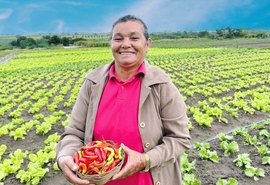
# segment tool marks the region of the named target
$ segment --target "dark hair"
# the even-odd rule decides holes
[[[121,17],[113,23],[112,28],[113,31],[113,28],[119,23],[121,23],[131,21],[136,21],[140,22],[143,26],[144,30],[144,35],[147,41],[149,38],[149,36],[148,29],[145,23],[139,18],[133,15],[126,15],[122,17]],[[111,31],[110,35],[110,39],[112,39],[112,31]]]

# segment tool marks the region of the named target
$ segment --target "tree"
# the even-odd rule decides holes
[[[52,44],[57,45],[61,43],[61,39],[56,35],[52,35],[54,36],[50,37],[49,42],[49,44]]]
[[[61,42],[63,45],[64,46],[68,46],[70,41],[71,40],[67,37],[63,37],[62,39],[61,37]]]
[[[200,33],[199,31],[198,37],[205,38],[210,37],[210,35],[208,31],[201,31]]]

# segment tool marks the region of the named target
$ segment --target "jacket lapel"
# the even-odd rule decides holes
[[[151,66],[145,59],[145,65],[146,73],[142,80],[141,91],[140,97],[140,101],[139,110],[141,110],[141,108],[143,105],[145,101],[149,95],[151,91],[151,86],[157,84],[166,83],[169,81],[169,77],[166,75],[161,74],[157,68],[153,66]]]

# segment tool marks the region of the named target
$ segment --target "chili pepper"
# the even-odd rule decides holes
[[[95,159],[93,162],[94,167],[101,168],[105,163],[106,162],[101,162],[101,163],[96,161]]]
[[[92,141],[88,143],[87,146],[93,146],[96,142],[97,141]]]
[[[73,157],[74,161],[78,166],[79,163],[79,156],[78,152],[76,152]]]
[[[83,157],[82,156],[82,152],[80,151],[78,151],[79,158]]]
[[[83,163],[87,165],[91,162],[85,158],[79,158],[79,162],[82,163]]]
[[[123,159],[122,152],[122,147],[119,147],[118,150],[118,157],[121,161]]]
[[[100,143],[93,146],[100,148],[110,147],[113,146],[109,143]]]
[[[86,164],[82,163],[79,164],[79,168],[81,168],[82,169],[81,173],[84,174],[87,172],[87,168]]]
[[[84,158],[88,160],[92,161],[98,158],[98,156],[97,155],[91,156],[85,155]]]
[[[116,143],[113,148],[115,153],[119,152],[118,151],[118,147],[119,147]]]
[[[107,157],[103,148],[99,148],[102,158],[103,161],[105,161]]]
[[[82,154],[85,155],[91,156],[95,155],[93,151],[85,150],[83,150]]]
[[[95,166],[92,170],[93,174],[95,173],[98,174],[100,173],[100,170],[96,167]]]
[[[98,157],[98,159],[101,163],[102,160],[102,157],[99,149],[97,148],[96,147],[94,151],[95,153]]]
[[[105,166],[104,169],[105,173],[106,172],[110,170],[110,166]]]
[[[94,167],[93,162],[89,164],[87,169],[88,171],[93,169]]]
[[[108,158],[107,157],[107,161],[109,161],[114,158],[114,153],[115,155],[114,150],[115,149],[107,147],[103,149],[106,150],[107,150],[111,152]]]
[[[111,166],[112,170],[120,161],[121,160],[118,159],[114,160],[114,161]]]
[[[106,166],[110,166],[114,161],[114,158],[111,158],[111,159],[107,161]]]
[[[98,140],[97,140],[96,139],[95,144],[100,144],[104,142]]]

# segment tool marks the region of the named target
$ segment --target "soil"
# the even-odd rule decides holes
[[[234,178],[238,180],[239,185],[265,185],[269,184],[270,178],[270,170],[269,165],[261,165],[261,156],[257,153],[257,149],[253,146],[247,145],[249,146],[243,144],[243,138],[239,136],[235,136],[233,140],[239,144],[239,152],[233,154],[229,156],[224,156],[224,152],[220,147],[220,142],[218,138],[213,138],[208,141],[211,146],[210,151],[217,151],[220,160],[218,164],[207,160],[203,160],[198,157],[196,149],[190,150],[190,162],[196,159],[196,171],[195,173],[197,177],[202,183],[202,185],[211,185],[215,184],[218,178],[226,179],[230,178]],[[255,181],[251,178],[245,176],[243,171],[238,167],[234,165],[233,160],[238,157],[236,155],[246,153],[250,154],[250,158],[252,161],[252,166],[264,169],[265,173],[265,177],[261,178],[257,181]],[[214,126],[211,130],[218,133],[223,132],[219,127]],[[238,125],[245,124],[247,118],[243,118],[238,120]],[[202,136],[204,133],[201,128],[196,134],[204,140]],[[262,115],[257,117],[258,121],[253,118],[253,122],[259,122]],[[249,131],[249,134],[254,135],[258,135],[259,130],[257,133]],[[268,124],[267,130],[270,131],[270,127]],[[229,135],[232,135],[230,131]],[[191,134],[194,135],[194,132]],[[270,116],[268,113],[268,117]],[[235,126],[237,124],[233,124]],[[267,116],[267,114],[264,115]]]

